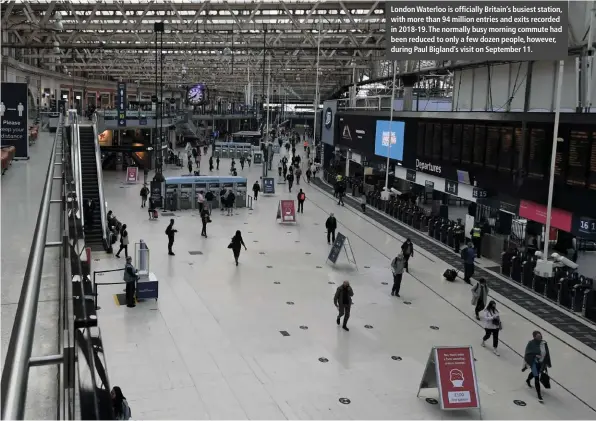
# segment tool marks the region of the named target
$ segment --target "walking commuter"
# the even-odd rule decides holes
[[[251,165],[252,155],[250,154],[249,153],[247,157],[247,162],[250,169]]]
[[[290,194],[293,184],[294,180],[294,176],[292,172],[290,171],[287,176],[288,185],[289,189]]]
[[[115,419],[118,420],[129,420],[131,417],[131,411],[126,399],[123,395],[120,387],[114,386],[111,391],[112,406]]]
[[[472,295],[473,293],[472,301],[472,305],[475,305],[475,315],[477,320],[481,320],[479,314],[485,307],[488,301],[488,297],[489,289],[485,279],[481,277],[476,284],[472,289]]]
[[[327,240],[328,244],[331,244],[331,240],[334,244],[335,240],[335,232],[337,227],[337,223],[336,218],[335,218],[333,213],[330,213],[330,215],[327,219],[325,225],[327,232]]]
[[[463,248],[461,252],[461,256],[463,260],[464,268],[464,281],[469,284],[472,284],[470,279],[474,274],[474,262],[476,255],[475,250],[472,243],[470,242],[467,247]]]
[[[205,198],[207,203],[207,207],[209,211],[210,216],[211,215],[213,203],[213,201],[215,198],[215,196],[212,191],[208,190],[206,194],[205,193]]]
[[[124,250],[125,252],[125,257],[128,258],[128,249],[129,239],[127,229],[127,225],[123,224],[121,229],[120,236],[120,247],[118,251],[115,256],[119,259],[121,251]]]
[[[126,263],[123,278],[126,284],[126,299],[127,307],[131,308],[135,306],[135,285],[138,278],[138,271],[133,267],[132,262],[132,257],[127,255],[126,259]]]
[[[360,199],[360,203],[361,209],[363,213],[366,213],[366,196],[364,195],[362,195]]]
[[[485,334],[482,340],[481,346],[486,347],[485,343],[492,335],[493,339],[493,351],[495,355],[499,356],[498,350],[497,350],[499,342],[499,332],[502,328],[502,326],[499,312],[496,307],[496,302],[493,300],[491,300],[484,311],[484,324]]]
[[[235,195],[230,189],[226,199],[227,208],[227,212],[228,216],[232,216],[234,208],[235,200]]]
[[[400,252],[393,260],[391,263],[391,268],[393,276],[393,285],[391,293],[392,296],[400,297],[399,293],[400,291],[402,279],[404,268],[404,255]]]
[[[404,258],[404,268],[407,273],[409,273],[409,260],[414,254],[413,244],[410,238],[407,238],[405,242],[402,244],[401,248]]]
[[[148,210],[149,218],[150,220],[154,218],[155,206],[155,202],[153,198],[151,197],[149,197],[149,203]]]
[[[208,223],[211,222],[209,211],[205,208],[203,210],[202,208],[200,215],[201,215],[202,227],[201,236],[203,236],[207,238],[206,228]]]
[[[216,170],[219,170],[220,160],[219,155],[216,159]]]
[[[238,266],[238,262],[242,246],[244,246],[245,250],[247,250],[247,247],[246,247],[241,235],[241,231],[237,230],[235,235],[232,238],[230,243],[228,246],[229,249],[232,249],[236,265],[237,266]]]
[[[241,156],[239,162],[240,160],[240,165],[242,170],[244,170],[244,166],[245,160],[244,156]]]
[[[337,191],[338,201],[338,205],[345,206],[343,198],[345,193],[345,188],[343,183],[341,182],[339,183],[338,184]]]
[[[144,184],[140,191],[140,195],[142,200],[141,207],[142,208],[144,208],[146,205],[147,198],[149,193],[149,191],[146,185],[147,184]]]
[[[213,156],[210,156],[209,159],[209,170],[210,172],[213,171],[214,167],[213,162]]]
[[[526,347],[524,355],[524,365],[522,369],[522,373],[530,367],[530,372],[526,380],[528,387],[532,387],[530,382],[534,377],[534,384],[539,402],[543,402],[540,383],[541,377],[542,377],[543,382],[548,375],[546,370],[552,367],[551,362],[551,357],[547,343],[543,339],[541,333],[538,331],[533,331],[533,339],[529,341]]]
[[[94,222],[94,216],[95,202],[91,199],[85,200],[84,207],[85,228],[88,230],[92,230]]]
[[[177,233],[177,230],[173,228],[174,223],[174,219],[170,219],[170,223],[166,229],[165,232],[168,238],[168,255],[174,256],[175,255],[172,250],[172,249],[174,242],[175,237],[175,233]]]
[[[205,196],[204,196],[202,191],[199,191],[197,195],[197,200],[199,212],[201,215],[205,206]]]
[[[297,185],[300,185],[300,180],[302,173],[302,171],[300,167],[297,167],[297,168],[295,172],[296,180]]]
[[[349,282],[350,281],[345,280],[343,284],[338,287],[334,296],[334,304],[338,310],[338,315],[336,319],[336,324],[340,326],[341,318],[344,317],[343,324],[343,329],[349,332],[349,328],[347,327],[347,323],[350,317],[352,301],[352,298],[354,294]]]
[[[307,179],[307,183],[310,183],[312,174],[312,172],[310,168],[311,167],[309,167],[306,172],[305,174]]]
[[[297,212],[302,213],[303,213],[303,205],[306,197],[304,192],[303,192],[301,188],[297,196],[298,204],[298,208]]]
[[[255,202],[258,198],[258,194],[260,190],[260,185],[257,180],[255,182],[252,189],[254,194],[254,196]]]
[[[283,164],[282,171],[284,179],[288,178],[287,177],[288,171],[288,167],[285,162]]]

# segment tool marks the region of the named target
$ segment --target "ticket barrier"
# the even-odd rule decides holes
[[[529,258],[522,263],[522,284],[529,288],[533,288],[534,276],[534,270],[536,262],[536,258],[533,256]]]
[[[523,268],[521,255],[517,254],[518,255],[513,256],[511,260],[511,279],[519,283],[523,282],[522,281],[522,278]]]
[[[511,252],[506,251],[501,254],[501,274],[507,276],[507,277],[511,277],[512,264],[512,260],[515,256],[515,254]]]
[[[448,233],[451,229],[451,225],[449,221],[446,221],[441,225],[440,230],[440,240],[443,244],[447,244],[448,240]]]
[[[193,193],[193,184],[186,183],[188,184],[181,184],[179,191],[179,199],[178,208],[181,210],[186,210],[194,208],[192,198],[196,196]]]
[[[583,316],[592,321],[596,321],[596,292],[593,288],[593,280],[589,278],[589,284],[590,288],[586,289],[584,292],[584,297],[582,310]]]
[[[557,284],[558,288],[557,295],[557,302],[561,305],[567,308],[571,309],[572,305],[574,290],[574,286],[580,283],[579,278],[579,274],[575,272],[568,277],[563,277],[558,280]]]
[[[573,287],[573,291],[572,306],[571,310],[575,312],[582,312],[584,305],[584,300],[586,291],[589,291],[593,289],[592,282],[588,282],[588,278],[586,278],[582,275],[580,278],[580,282]]]
[[[544,295],[546,295],[546,288],[549,281],[550,280],[555,280],[552,277],[548,278],[535,274],[534,275],[532,281],[532,289],[539,294]]]
[[[221,177],[199,176],[184,176],[180,177],[168,177],[162,185],[165,185],[166,209],[171,210],[199,209],[197,196],[201,191],[205,196],[208,190],[213,194],[215,199],[211,202],[211,208],[217,208],[219,204],[220,191],[224,188],[232,190],[236,197],[236,207],[246,207],[247,193],[247,179],[244,177],[235,177],[231,176]]]
[[[240,183],[236,183],[235,196],[236,194],[235,201],[236,207],[245,207],[247,203],[247,183],[245,182],[238,182]]]
[[[435,222],[432,235],[434,239],[441,241],[440,240],[440,235],[443,222],[441,218],[437,218],[437,219]]]

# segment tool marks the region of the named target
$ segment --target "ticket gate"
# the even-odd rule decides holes
[[[592,290],[592,283],[587,280],[589,279],[582,276],[580,276],[580,282],[573,287],[573,291],[572,306],[571,310],[575,312],[582,312],[584,305],[585,292],[591,290]]]
[[[235,201],[236,203],[236,207],[242,207],[246,206],[247,200],[247,183],[245,182],[239,182],[237,183],[236,184],[236,194],[235,192],[236,197]]]
[[[179,209],[178,204],[178,193],[177,191],[178,185],[166,185],[165,194],[165,210],[175,211]]]
[[[513,256],[511,260],[511,278],[515,281],[519,283],[523,282],[522,281],[522,274],[523,270],[522,261],[521,255],[517,254],[518,255]]]
[[[573,287],[579,283],[579,275],[575,272],[569,276],[560,278],[558,282],[558,291],[557,302],[561,305],[567,308],[571,309],[572,305],[573,295]]]
[[[193,184],[186,184],[181,184],[179,191],[179,209],[184,210],[193,209]]]

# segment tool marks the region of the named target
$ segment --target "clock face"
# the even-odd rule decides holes
[[[191,103],[200,103],[204,101],[205,97],[205,85],[201,84],[197,84],[190,89],[188,94],[188,98]]]

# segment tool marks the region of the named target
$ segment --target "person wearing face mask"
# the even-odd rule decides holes
[[[541,391],[541,376],[547,378],[548,378],[547,369],[551,367],[551,357],[547,343],[543,339],[541,333],[538,331],[533,331],[533,339],[529,341],[526,347],[524,355],[524,365],[522,369],[522,372],[530,368],[530,372],[526,380],[528,387],[532,388],[531,381],[533,377],[534,380],[534,384],[539,402],[543,402]]]
[[[496,356],[500,355],[497,350],[499,341],[499,331],[501,330],[502,326],[499,312],[496,307],[496,302],[493,300],[491,300],[484,311],[484,322],[485,334],[482,340],[481,346],[485,347],[485,343],[492,335],[493,339],[493,351]]]

